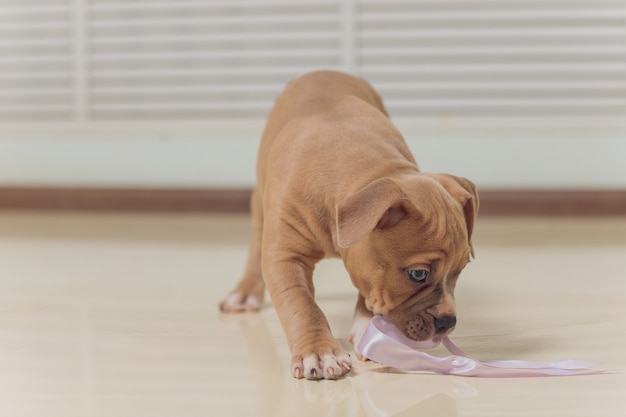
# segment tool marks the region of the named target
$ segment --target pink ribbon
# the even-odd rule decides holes
[[[425,371],[462,376],[485,377],[522,377],[557,376],[599,374],[606,371],[589,369],[596,364],[571,360],[563,360],[552,362],[531,362],[514,360],[482,362],[470,357],[455,345],[448,337],[421,342],[412,340],[403,335],[394,325],[388,322],[381,316],[373,316],[358,346],[360,353],[367,358],[385,365],[410,372]],[[452,355],[445,357],[435,357],[415,349],[429,349],[437,347],[441,342]]]

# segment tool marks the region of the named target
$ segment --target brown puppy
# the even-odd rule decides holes
[[[312,275],[315,264],[324,257],[341,257],[359,293],[351,339],[357,345],[372,314],[385,316],[411,339],[426,340],[449,333],[456,323],[453,291],[458,277],[471,255],[470,239],[478,204],[475,187],[470,181],[445,174],[421,174],[405,141],[389,119],[379,96],[367,82],[343,73],[322,71],[307,74],[290,83],[277,100],[268,120],[260,145],[257,169],[258,183],[251,200],[254,231],[247,267],[241,281],[219,306],[226,312],[258,310],[267,286],[292,352],[291,371],[296,378],[335,379],[351,369],[350,357],[332,335],[327,320],[315,301]]]

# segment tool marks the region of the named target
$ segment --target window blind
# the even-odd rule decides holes
[[[54,120],[71,120],[73,111],[74,79],[85,75],[75,73],[74,69],[73,44],[74,30],[72,9],[70,1],[37,1],[1,0],[0,5],[0,121],[32,122]]]
[[[360,72],[380,88],[394,114],[463,116],[470,115],[502,115],[625,114],[626,94],[626,26],[625,3],[620,1],[590,1],[570,0],[558,1],[510,0],[474,1],[361,2],[358,15],[358,59]]]
[[[252,118],[264,118],[285,83],[306,71],[322,68],[345,70],[365,77],[379,89],[392,115],[403,117],[544,116],[626,115],[626,3],[620,0],[439,0],[435,1],[335,0],[0,0],[0,122],[18,124],[57,121],[73,123],[147,122],[231,120],[233,124]]]

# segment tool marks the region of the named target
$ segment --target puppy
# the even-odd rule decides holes
[[[335,379],[351,371],[351,358],[333,336],[326,318],[314,299],[313,270],[316,263],[326,257],[341,257],[358,293],[354,325],[349,338],[357,346],[371,315],[383,315],[412,340],[426,340],[448,334],[456,325],[454,290],[458,277],[472,255],[470,239],[478,205],[476,188],[469,180],[446,174],[421,173],[403,137],[390,121],[379,95],[366,81],[340,72],[319,71],[303,75],[289,84],[278,98],[270,115],[260,143],[257,165],[258,182],[251,199],[253,234],[247,266],[239,285],[219,304],[223,312],[255,311],[260,307],[267,287],[292,353],[291,370],[294,378]]]

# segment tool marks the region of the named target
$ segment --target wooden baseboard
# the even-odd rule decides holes
[[[5,187],[0,189],[0,210],[95,211],[172,212],[245,213],[249,211],[250,189],[150,189],[56,188],[23,188]],[[626,216],[626,190],[480,190],[481,201],[479,213],[482,216],[498,215],[545,216]]]
[[[489,215],[554,216],[626,216],[626,190],[496,190],[479,191],[480,199],[479,215]]]
[[[251,190],[245,189],[156,189],[98,188],[0,188],[0,209],[90,211],[134,211],[157,212],[221,212],[248,213]]]

